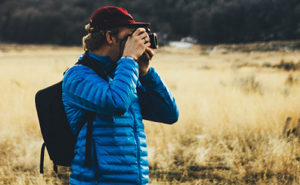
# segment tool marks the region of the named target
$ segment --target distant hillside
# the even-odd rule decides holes
[[[81,44],[81,38],[85,33],[84,26],[88,21],[91,13],[99,7],[107,5],[114,5],[123,7],[128,9],[138,21],[148,21],[152,23],[152,30],[158,32],[161,43],[170,40],[178,40],[183,37],[191,36],[196,39],[200,43],[210,44],[227,43],[234,43],[277,40],[287,40],[300,39],[300,0],[188,0],[153,0],[149,1],[137,0],[126,1],[116,0],[104,0],[100,1],[88,0],[53,0],[49,1],[37,0],[0,0],[0,41],[8,42],[27,43],[45,43],[65,45],[77,45]]]

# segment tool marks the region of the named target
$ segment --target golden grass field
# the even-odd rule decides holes
[[[292,125],[296,126],[300,113],[300,69],[289,71],[273,67],[283,61],[298,63],[300,59],[300,50],[288,51],[259,51],[251,52],[227,51],[223,49],[214,49],[204,53],[204,47],[196,46],[189,49],[179,49],[167,47],[160,48],[153,60],[152,64],[160,74],[175,96],[180,112],[179,121],[173,125],[166,125],[145,121],[149,154],[151,184],[286,184],[300,184],[300,139],[293,135],[289,137],[282,136],[283,128],[287,117],[292,117]],[[34,96],[37,91],[62,79],[62,73],[76,62],[77,58],[82,52],[81,47],[71,47],[1,44],[0,49],[0,80],[1,88],[0,95],[1,99],[0,108],[0,184],[25,185],[45,185],[64,184],[68,182],[69,169],[59,167],[59,173],[55,174],[52,169],[52,164],[47,155],[45,163],[45,175],[39,175],[39,161],[42,139],[35,109]]]

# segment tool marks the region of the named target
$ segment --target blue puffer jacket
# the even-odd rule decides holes
[[[91,53],[88,53],[90,57],[104,63],[106,73],[110,81],[106,81],[99,76],[91,69],[82,65],[76,65],[69,69],[66,73],[63,80],[63,101],[68,120],[75,134],[78,130],[78,122],[82,119],[84,110],[96,112],[96,116],[93,122],[92,143],[92,160],[93,164],[91,169],[84,165],[85,157],[86,129],[86,125],[80,130],[75,148],[75,156],[72,163],[72,171],[70,177],[70,184],[83,184],[87,185],[92,184],[147,184],[149,180],[149,170],[148,166],[146,138],[142,121],[144,119],[166,123],[173,123],[177,121],[178,117],[178,111],[175,100],[158,75],[153,68],[150,68],[149,73],[142,78],[138,78],[138,66],[136,62],[130,59],[120,59],[117,63],[115,70],[108,57],[101,57]]]

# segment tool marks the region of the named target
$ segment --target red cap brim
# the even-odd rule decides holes
[[[131,26],[131,25],[135,27],[149,27],[150,25],[150,23],[142,22],[133,22],[135,23],[130,23],[129,26]]]

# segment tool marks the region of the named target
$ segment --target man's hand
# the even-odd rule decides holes
[[[145,51],[150,45],[150,39],[144,28],[139,28],[130,36],[129,36],[125,44],[122,57],[123,56],[130,56],[136,59],[137,60]]]
[[[139,72],[140,76],[145,76],[148,72],[150,67],[150,63],[149,61],[151,60],[155,53],[154,54],[154,50],[148,47],[149,48],[146,48],[145,52],[139,57],[137,61],[139,65]]]

